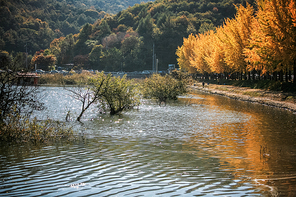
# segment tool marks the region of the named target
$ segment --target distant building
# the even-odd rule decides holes
[[[65,69],[71,71],[69,70],[73,69],[74,65],[74,63],[69,63],[67,64],[63,64],[63,67],[58,67],[57,71],[58,70],[64,70]]]
[[[175,70],[175,64],[169,64],[168,67],[168,73],[171,73],[172,70]]]
[[[18,81],[17,83],[21,85],[38,85],[38,80],[39,82],[40,75],[39,75],[36,73],[23,73],[19,72],[18,74],[17,72]]]

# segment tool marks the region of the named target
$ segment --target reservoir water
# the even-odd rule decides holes
[[[256,104],[238,101],[219,96],[200,93],[181,97],[175,102],[170,103],[165,106],[159,106],[153,101],[143,100],[139,108],[126,112],[119,116],[111,116],[100,112],[94,105],[82,119],[82,123],[70,122],[79,135],[83,135],[85,139],[78,142],[47,145],[40,147],[24,145],[0,145],[0,196],[296,196],[296,115],[289,111]],[[50,119],[64,121],[68,110],[74,120],[77,116],[82,104],[69,96],[69,92],[60,87],[45,87],[43,99],[47,107],[46,111],[36,112],[33,116],[40,120]]]

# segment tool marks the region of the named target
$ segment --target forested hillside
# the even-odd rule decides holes
[[[159,70],[166,70],[169,64],[177,64],[175,52],[178,46],[182,45],[183,39],[192,33],[194,34],[207,31],[213,29],[217,26],[222,25],[225,18],[233,18],[236,12],[234,4],[245,4],[245,1],[235,0],[218,0],[206,1],[202,0],[198,1],[194,0],[157,0],[154,2],[150,2],[136,5],[120,12],[113,16],[107,16],[93,24],[88,24],[84,26],[79,35],[70,35],[54,40],[51,44],[50,49],[44,54],[53,54],[57,59],[57,63],[61,65],[73,62],[76,67],[90,68],[94,69],[110,71],[117,71],[122,70],[127,71],[152,69],[153,44],[158,62]],[[253,4],[253,0],[248,2]],[[42,56],[43,54],[37,53]]]
[[[147,2],[148,0],[78,0],[0,0],[0,50],[5,50],[11,52],[25,51],[26,42],[29,53],[34,54],[36,50],[48,48],[51,41],[56,38],[70,34],[78,33],[82,26],[88,23],[93,23],[98,19],[103,18],[107,13],[114,14],[137,3],[143,2]]]
[[[168,64],[177,64],[175,52],[178,46],[182,46],[183,38],[191,34],[202,33],[215,28],[217,26],[222,25],[225,18],[233,18],[236,12],[235,5],[248,3],[253,4],[255,0],[157,0],[153,2],[140,3],[121,11],[114,15],[107,14],[98,8],[108,5],[101,3],[104,1],[93,1],[63,0],[59,1],[49,0],[29,0],[25,2],[20,0],[1,0],[1,12],[0,46],[2,50],[13,51],[24,51],[27,42],[29,53],[33,54],[38,51],[32,61],[32,65],[37,64],[47,70],[51,64],[63,65],[73,63],[76,67],[112,71],[122,70],[126,71],[151,69],[153,52],[153,45],[158,62],[159,70],[166,70]],[[79,34],[74,34],[83,25]],[[46,60],[50,60],[50,65]],[[121,3],[122,6],[127,4]],[[107,7],[112,8],[112,5]]]

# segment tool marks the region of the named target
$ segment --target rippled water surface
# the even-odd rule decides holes
[[[222,97],[202,94],[181,97],[178,101],[161,107],[150,101],[144,100],[139,108],[114,117],[99,113],[96,107],[91,108],[80,124],[74,121],[69,123],[86,139],[78,142],[39,147],[20,145],[7,146],[4,144],[0,145],[0,196],[296,196],[296,115],[290,112],[261,105],[237,101]],[[64,88],[44,88],[45,95],[43,99],[47,106],[47,111],[34,114],[40,120],[48,118],[64,121],[66,115],[69,110],[73,119],[78,115],[81,106],[79,102],[72,99]]]

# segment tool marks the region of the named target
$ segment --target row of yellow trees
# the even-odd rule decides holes
[[[295,0],[257,0],[257,7],[256,12],[253,7],[248,4],[245,7],[241,5],[237,7],[237,12],[234,19],[226,19],[224,23],[221,27],[217,27],[214,31],[209,31],[203,34],[193,35],[191,34],[188,38],[184,38],[183,45],[177,49],[178,62],[181,69],[194,73],[198,72],[203,74],[208,73],[246,73],[255,70],[261,74],[277,72],[284,73],[290,73],[294,68],[294,75],[296,70],[296,5]]]

